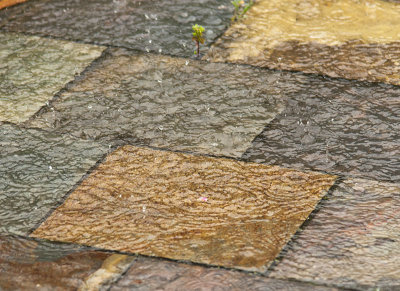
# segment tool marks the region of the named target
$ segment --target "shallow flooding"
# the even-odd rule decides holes
[[[398,69],[398,24],[399,4],[392,1],[334,1],[302,0],[281,2],[258,0],[241,21],[230,23],[232,12],[230,1],[130,1],[124,0],[58,1],[32,0],[0,11],[0,268],[0,289],[76,290],[181,289],[234,290],[252,289],[331,290],[349,288],[360,290],[394,290],[400,286],[400,233],[398,229],[400,209],[400,93]],[[206,27],[206,44],[202,49],[203,60],[192,58],[191,26],[195,22]]]

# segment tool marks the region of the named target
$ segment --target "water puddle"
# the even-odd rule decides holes
[[[399,51],[400,45],[400,4],[381,0],[367,1],[353,1],[341,0],[335,1],[313,0],[291,0],[287,1],[273,0],[259,0],[250,10],[242,21],[231,26],[217,42],[207,57],[213,61],[243,63],[272,68],[276,68],[328,75],[332,77],[341,77],[360,80],[379,81],[400,85]]]
[[[215,64],[157,55],[137,55],[121,50],[115,50],[112,54],[75,86],[63,94],[45,111],[28,125],[52,131],[71,134],[77,137],[93,139],[112,145],[133,144],[148,145],[176,150],[192,151],[201,153],[239,157],[251,145],[251,141],[261,132],[265,125],[284,109],[281,93],[273,87],[273,83],[279,78],[279,74],[249,67],[239,67],[235,65]]]
[[[65,244],[57,244],[46,242],[41,242],[14,236],[10,236],[0,235],[0,290],[75,290],[85,282],[86,278],[101,268],[104,261],[112,255],[98,251],[94,251],[84,247]]]
[[[0,32],[0,117],[0,121],[7,121],[16,123],[25,121],[37,111],[62,88],[70,81],[74,80],[75,75],[81,73],[95,58],[99,57],[105,47],[94,46],[74,43],[58,40],[46,39],[34,36],[28,36],[12,33],[6,33]]]
[[[282,91],[284,96],[288,96],[285,110],[275,118],[253,142],[252,147],[247,150],[242,158],[255,162],[279,165],[292,168],[325,171],[349,176],[396,182],[400,182],[400,149],[399,145],[400,135],[400,88],[389,85],[368,83],[326,78],[296,74],[293,80],[282,84],[294,93],[286,94]]]
[[[102,248],[224,266],[264,272],[268,266],[336,180],[335,176],[316,173],[307,173],[250,163],[245,163],[232,160],[211,158],[125,146],[112,153],[67,199],[32,235],[39,238],[83,244]]]
[[[16,32],[26,32],[34,34],[55,36],[67,39],[107,45],[119,46],[146,51],[192,57],[195,45],[191,38],[192,25],[197,24],[205,26],[206,48],[219,35],[226,29],[230,22],[232,11],[230,0],[211,0],[193,1],[189,3],[185,0],[154,1],[102,0],[89,0],[85,1],[73,0],[69,1],[59,0],[48,1],[44,0],[29,1],[22,6],[11,7],[6,10],[0,11],[0,28]]]
[[[87,141],[81,141],[65,136],[56,135],[37,130],[26,130],[10,125],[0,125],[0,202],[1,206],[0,213],[0,232],[11,233],[25,235],[40,222],[51,209],[58,204],[67,193],[98,160],[106,153],[108,149],[96,143]]]
[[[373,286],[382,290],[396,290],[400,285],[400,270],[399,266],[400,248],[400,235],[398,226],[400,222],[400,184],[383,183],[360,179],[350,179],[345,181],[337,187],[328,200],[323,202],[319,211],[307,226],[290,245],[289,251],[271,273],[271,277],[297,279],[324,284],[330,284],[363,290]]]

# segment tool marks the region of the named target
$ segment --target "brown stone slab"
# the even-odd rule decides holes
[[[97,270],[101,268],[103,261],[111,255],[107,253],[90,250],[85,247],[34,241],[12,236],[0,236],[0,290],[75,290],[84,282],[86,278]]]
[[[265,67],[299,71],[328,75],[334,77],[383,82],[400,85],[400,4],[386,1],[350,1],[344,0],[334,1],[314,0],[302,1],[258,0],[243,20],[231,26],[217,42],[209,52],[207,58],[217,62],[227,62],[242,63]]]
[[[77,243],[115,250],[230,267],[251,270],[264,271],[307,217],[322,197],[335,181],[335,176],[311,172],[307,173],[276,167],[225,159],[220,159],[147,149],[130,146],[124,146],[112,153],[103,164],[99,166],[37,230],[31,236],[54,240]]]
[[[315,290],[326,291],[339,289],[320,286],[299,282],[267,278],[259,275],[217,268],[208,268],[150,258],[139,257],[127,272],[116,284],[112,286],[111,291],[128,290],[230,290],[289,290],[304,291]]]
[[[308,225],[290,245],[289,251],[271,273],[271,277],[283,279],[296,279],[321,284],[335,284],[345,287],[366,290],[370,288],[384,290],[399,290],[400,286],[400,185],[359,179],[345,180],[335,189],[329,199],[324,201],[320,210]]]
[[[26,0],[0,0],[0,9],[1,9],[11,6],[21,3],[28,1]]]

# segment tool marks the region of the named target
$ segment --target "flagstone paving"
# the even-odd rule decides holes
[[[56,244],[35,241],[13,236],[0,235],[0,290],[75,290],[83,284],[88,276],[101,268],[104,261],[112,255],[110,254],[98,251],[94,251],[84,247],[64,244]]]
[[[336,177],[318,173],[307,173],[226,159],[219,159],[126,146],[120,148],[109,156],[88,179],[84,180],[59,208],[37,229],[33,232],[32,237],[76,243],[110,249],[196,262],[253,270],[264,271],[335,181]]]
[[[117,283],[112,286],[111,291],[128,290],[235,290],[294,290],[298,291],[321,290],[339,290],[335,288],[313,285],[305,283],[286,281],[277,279],[273,279],[246,273],[215,268],[209,268],[166,261],[150,258],[139,257],[132,265],[128,271]]]
[[[0,121],[8,121],[16,123],[25,121],[37,111],[61,89],[70,81],[74,80],[75,75],[81,73],[95,58],[99,57],[105,47],[80,44],[59,40],[46,39],[35,36],[28,36],[12,33],[6,33],[0,32],[0,109]]]
[[[345,181],[336,188],[328,200],[324,201],[323,206],[313,219],[294,241],[282,260],[271,273],[272,278],[293,278],[316,283],[333,284],[365,290],[369,287],[375,287],[387,290],[397,290],[400,286],[400,235],[398,228],[400,221],[400,184],[384,183],[359,179],[350,179]]]
[[[195,45],[191,38],[192,25],[197,24],[208,27],[205,33],[206,41],[206,47],[229,26],[232,10],[230,0],[204,0],[200,1],[172,0],[167,1],[159,0],[134,1],[122,0],[89,0],[85,1],[75,0],[66,1],[62,0],[40,0],[28,2],[23,6],[16,6],[0,12],[0,28],[10,31],[19,32],[26,32],[41,35],[49,35],[67,39],[107,45],[120,46],[135,49],[184,56],[193,56]]]
[[[281,93],[271,86],[280,74],[247,67],[238,68],[234,65],[214,64],[164,56],[132,54],[124,50],[114,50],[112,54],[75,86],[61,95],[49,108],[28,125],[48,129],[55,132],[72,134],[77,137],[94,139],[109,144],[140,144],[177,150],[192,151],[200,153],[240,157],[268,122],[284,109]]]
[[[31,229],[37,225],[40,221],[73,187],[92,166],[107,152],[108,148],[91,141],[81,141],[65,136],[56,135],[39,130],[21,129],[15,126],[3,124],[0,128],[0,223],[0,232],[27,235]]]
[[[399,99],[400,87],[382,84],[361,83],[345,80],[325,78],[313,76],[307,77],[299,75],[295,80],[298,85],[298,90],[287,98],[287,103],[284,111],[275,118],[253,142],[252,147],[248,149],[242,157],[246,160],[261,163],[274,164],[292,168],[325,171],[350,176],[396,182],[400,182],[400,148],[399,144],[400,136],[400,104]]]
[[[400,85],[400,5],[395,2],[377,0],[371,1],[353,1],[341,0],[335,1],[313,0],[302,1],[294,0],[283,1],[279,0],[258,0],[243,20],[231,26],[217,42],[206,58],[212,61],[242,63],[265,67],[300,71],[359,80],[380,81]]]

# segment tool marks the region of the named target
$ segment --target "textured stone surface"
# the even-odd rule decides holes
[[[0,13],[0,28],[12,31],[55,36],[67,39],[107,45],[119,46],[147,51],[159,52],[176,55],[192,56],[196,45],[192,40],[192,25],[197,24],[205,27],[206,46],[204,52],[212,41],[225,30],[229,24],[232,13],[232,6],[229,0],[203,0],[199,1],[179,0],[148,0],[144,1],[132,0],[89,0],[85,1],[75,0],[66,1],[62,0],[40,0],[28,2],[20,7],[12,7]]]
[[[28,0],[0,0],[0,9],[4,9],[3,8],[11,6],[19,3],[22,3]]]
[[[30,123],[31,126],[46,128],[59,132],[68,133],[78,137],[95,139],[111,144],[139,144],[178,150],[193,151],[202,153],[240,157],[268,122],[284,109],[281,93],[271,85],[280,77],[278,73],[246,67],[239,68],[235,65],[213,64],[163,56],[130,54],[123,50],[116,50],[83,80],[52,103],[52,107]]]
[[[26,290],[76,290],[80,285],[84,283],[85,279],[102,266],[104,260],[110,256],[110,254],[105,253],[78,246],[63,244],[55,244],[44,242],[38,242],[17,237],[0,235],[0,289],[5,291]]]
[[[166,152],[128,146],[123,146],[110,155],[68,198],[32,235],[36,237],[83,244],[110,249],[232,267],[250,270],[264,271],[297,229],[308,216],[318,202],[335,181],[336,177],[317,173],[307,173],[250,163],[245,163],[227,159],[219,159]]]
[[[0,125],[0,232],[6,232],[20,234],[26,234],[47,214],[50,209],[60,203],[60,200],[105,153],[107,149],[94,142],[82,141],[64,136],[58,136],[38,130],[28,130],[9,125]]]
[[[333,193],[329,200],[324,201],[323,206],[313,219],[291,244],[288,252],[272,272],[270,276],[285,279],[291,278],[325,284],[333,284],[365,290],[369,287],[377,287],[381,290],[398,290],[400,286],[400,234],[399,230],[400,218],[400,185],[359,179],[352,179],[344,181]]]
[[[400,81],[399,51],[400,45],[400,4],[380,0],[370,1],[351,1],[343,0],[335,1],[313,0],[301,1],[259,0],[251,9],[244,20],[231,26],[217,42],[214,48],[210,50],[207,58],[217,61],[243,63],[272,68],[277,68],[322,74],[334,77],[384,82],[399,85]]]
[[[37,111],[62,88],[70,81],[74,80],[75,74],[78,74],[96,58],[99,57],[104,48],[102,47],[74,43],[58,40],[46,39],[33,36],[28,36],[17,34],[0,32],[0,121],[8,121],[16,123],[25,121]]]
[[[297,88],[287,101],[285,110],[271,122],[253,142],[252,147],[247,150],[243,157],[247,160],[260,163],[274,164],[286,167],[330,172],[355,177],[396,182],[400,182],[400,148],[399,144],[400,136],[400,103],[399,98],[400,88],[390,85],[365,83],[343,80],[336,80],[313,76],[307,77],[298,74],[293,83]]]
[[[301,291],[318,290],[325,291],[337,289],[296,282],[273,279],[268,279],[264,277],[251,274],[214,268],[209,268],[159,260],[157,259],[139,257],[131,267],[127,273],[111,288],[111,291],[126,290],[236,290],[292,290]]]

